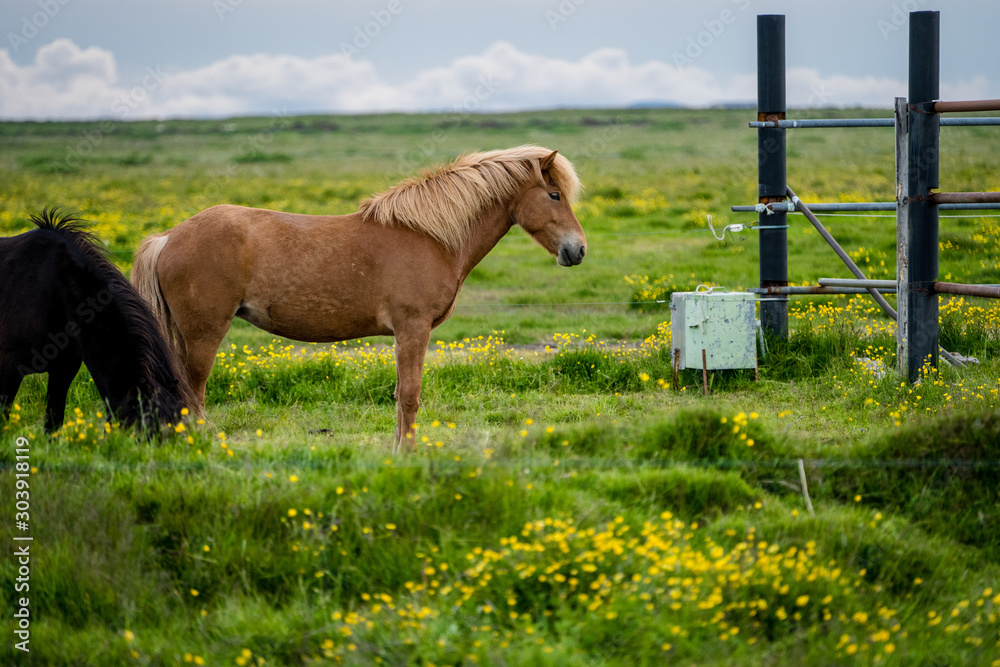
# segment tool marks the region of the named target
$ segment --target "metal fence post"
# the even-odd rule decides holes
[[[897,300],[897,363],[900,376],[906,375],[908,359],[907,345],[908,331],[908,250],[908,207],[909,191],[907,153],[908,120],[907,101],[905,97],[896,97],[895,102],[895,160],[896,182],[896,215],[897,249],[896,268]]]
[[[908,125],[907,171],[909,198],[907,207],[908,217],[907,359],[908,379],[911,383],[919,379],[922,365],[929,360],[936,369],[938,361],[938,298],[932,287],[938,276],[938,207],[931,197],[931,190],[939,187],[939,115],[935,112],[933,102],[939,98],[939,12],[935,11],[910,12],[909,48]]]
[[[757,15],[758,121],[784,120],[786,108],[785,85],[785,15]],[[759,214],[759,256],[760,288],[788,285],[787,238],[787,214],[783,212],[763,213]],[[758,183],[759,203],[765,204],[783,201],[786,195],[786,155],[785,130],[781,128],[758,128]],[[761,321],[764,331],[785,339],[788,334],[788,297],[784,295],[769,295],[761,299]]]

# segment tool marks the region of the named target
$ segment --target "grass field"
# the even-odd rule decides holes
[[[141,238],[221,202],[309,213],[350,213],[366,195],[463,152],[531,142],[558,149],[575,163],[586,190],[576,209],[589,241],[585,263],[567,270],[515,228],[469,277],[452,318],[431,335],[416,455],[390,455],[395,373],[389,339],[303,346],[235,322],[209,381],[207,424],[178,425],[162,442],[147,442],[109,422],[85,371],[72,386],[66,424],[53,439],[41,433],[45,377],[29,377],[3,435],[2,522],[14,534],[15,437],[31,439],[31,656],[13,649],[13,602],[18,573],[12,540],[0,549],[4,640],[0,662],[48,664],[464,664],[857,664],[1000,665],[1000,310],[989,301],[942,299],[941,345],[981,361],[968,369],[942,367],[911,388],[895,374],[894,325],[866,298],[809,297],[792,302],[790,341],[771,341],[756,383],[752,371],[718,372],[706,398],[694,373],[682,373],[680,391],[670,389],[668,294],[707,283],[738,290],[755,284],[758,258],[754,231],[713,239],[705,223],[753,222],[728,207],[756,201],[756,139],[748,111],[608,110],[479,115],[312,117],[122,123],[0,123],[0,236],[25,231],[27,215],[54,204],[88,219],[125,269]],[[891,131],[870,129],[790,132],[788,182],[806,201],[889,201],[894,197]],[[1000,234],[995,218],[975,214],[941,219],[941,279],[974,283],[999,283]],[[941,190],[994,190],[1000,135],[987,128],[944,128]],[[870,278],[894,277],[895,233],[891,218],[825,216],[823,221]],[[806,220],[789,215],[789,272],[795,285],[849,275]],[[885,112],[812,110],[797,117],[864,116]],[[800,459],[815,513],[802,500]]]

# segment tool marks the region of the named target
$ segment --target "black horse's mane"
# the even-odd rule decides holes
[[[58,208],[43,208],[42,213],[30,215],[29,219],[39,229],[54,232],[66,241],[86,267],[105,284],[112,286],[116,296],[119,296],[118,287],[130,285],[120,270],[113,264],[110,253],[89,228],[89,223],[73,214],[62,214]],[[128,289],[123,289],[120,295],[124,296]],[[133,292],[132,296],[142,299]]]
[[[99,243],[87,226],[87,222],[73,214],[61,214],[58,208],[51,208],[46,207],[38,214],[30,214],[30,220],[37,228],[58,231],[65,231],[80,235],[86,238],[87,242],[96,248],[99,248]]]
[[[58,234],[67,244],[82,267],[110,291],[136,355],[135,363],[138,371],[138,386],[144,406],[137,407],[139,412],[150,412],[164,420],[178,418],[181,407],[194,406],[196,402],[174,348],[162,336],[157,322],[149,306],[112,261],[110,253],[90,230],[87,222],[73,214],[62,214],[58,208],[44,208],[40,214],[30,216],[30,220],[37,228]],[[125,420],[143,419],[143,414],[125,414]],[[125,410],[131,412],[131,405]]]

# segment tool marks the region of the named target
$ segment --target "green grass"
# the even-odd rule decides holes
[[[42,469],[32,477],[35,563],[32,581],[35,649],[46,664],[129,662],[132,649],[142,661],[177,661],[187,652],[213,662],[230,662],[247,649],[274,664],[291,664],[328,651],[353,663],[426,661],[456,663],[473,656],[518,661],[535,654],[545,663],[659,662],[663,656],[750,664],[770,656],[813,663],[845,658],[844,633],[870,657],[891,644],[902,661],[944,656],[970,664],[991,664],[999,603],[987,592],[1000,574],[992,525],[957,535],[951,520],[966,513],[996,517],[995,472],[949,488],[949,504],[912,505],[905,499],[935,486],[934,475],[913,478],[892,465],[913,456],[875,439],[859,442],[843,470],[810,470],[816,517],[807,517],[799,495],[787,487],[798,482],[791,456],[815,455],[751,417],[733,418],[702,407],[651,420],[548,429],[537,423],[487,444],[466,431],[431,426],[424,432],[447,441],[444,447],[422,445],[420,454],[396,460],[372,447],[276,443],[269,437],[228,442],[196,431],[191,445],[177,437],[158,444],[138,442],[117,430],[87,453],[69,436],[52,441],[36,438],[32,454]],[[741,578],[712,594],[714,583],[659,577],[642,545],[668,535],[676,545],[680,573],[729,562]],[[964,437],[953,419],[922,424],[924,436]],[[511,551],[509,538],[528,545],[536,534],[552,540],[544,551]],[[730,426],[744,421],[756,444],[748,448]],[[9,547],[0,573],[3,586],[14,585]],[[986,435],[978,454],[996,459],[996,438]],[[749,614],[746,604],[762,600],[770,611]],[[666,510],[682,522],[667,530],[662,518]],[[349,624],[342,618],[352,612],[374,622]],[[395,610],[425,610],[403,623]],[[944,626],[927,625],[929,613],[945,615]],[[972,417],[995,426],[996,412]],[[622,539],[598,537],[607,524]],[[13,494],[12,478],[4,476],[4,493]],[[784,555],[774,562],[768,544]],[[654,542],[672,560],[668,544]],[[718,637],[739,627],[739,637]]]
[[[151,440],[104,424],[103,408],[85,370],[71,387],[69,422],[55,439],[41,433],[46,378],[29,376],[2,436],[0,492],[12,521],[14,437],[31,436],[32,657],[37,664],[351,664],[815,664],[993,664],[1000,656],[1000,588],[997,311],[987,302],[942,300],[941,342],[948,349],[980,357],[978,366],[929,373],[918,386],[900,385],[891,324],[863,299],[808,298],[793,302],[792,338],[769,343],[755,382],[753,369],[711,373],[709,396],[702,396],[700,372],[682,371],[675,392],[664,323],[670,312],[655,301],[706,282],[735,289],[756,283],[757,251],[752,231],[712,240],[702,221],[750,222],[727,207],[754,201],[755,140],[745,111],[543,111],[469,118],[400,115],[121,123],[104,132],[85,157],[72,153],[93,124],[0,122],[0,234],[15,234],[42,205],[60,205],[90,218],[124,267],[143,235],[170,227],[209,205],[226,202],[312,213],[353,211],[366,195],[461,152],[531,142],[557,148],[575,163],[587,189],[576,210],[590,238],[586,263],[566,271],[515,229],[469,277],[454,317],[435,332],[427,359],[415,455],[392,457],[394,367],[389,339],[317,347],[281,341],[240,321],[234,323],[209,382],[207,423]],[[789,182],[806,201],[892,199],[892,136],[877,129],[790,135]],[[990,217],[942,218],[941,276],[954,281],[995,282],[998,230]],[[997,135],[947,129],[942,135],[942,189],[991,190]],[[894,230],[887,219],[829,217],[828,227],[872,278],[894,275]],[[846,273],[812,228],[791,216],[789,270],[794,283]],[[10,539],[0,549],[0,589],[13,592],[17,572]],[[4,635],[12,638],[13,595],[0,596]],[[798,461],[802,458],[815,515],[809,516],[800,489]],[[0,646],[0,664],[21,660],[8,640]],[[872,112],[815,110],[801,116],[868,115]],[[860,356],[882,364],[884,377],[855,361]]]

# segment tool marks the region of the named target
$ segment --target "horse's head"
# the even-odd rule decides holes
[[[573,175],[573,183],[561,183],[558,177],[573,174],[567,163],[569,174],[560,173],[566,171],[556,166],[557,150],[547,156],[530,162],[535,176],[532,181],[526,184],[514,206],[513,213],[514,221],[542,246],[557,258],[557,262],[563,266],[573,266],[581,263],[586,252],[586,238],[582,228],[571,207],[571,200],[579,186]]]

